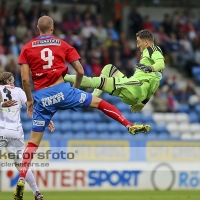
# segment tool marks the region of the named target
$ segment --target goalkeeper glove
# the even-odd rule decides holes
[[[137,112],[141,112],[143,108],[145,105],[146,104],[141,103],[137,103],[139,104],[132,105],[130,108],[131,111],[136,113]]]
[[[153,71],[151,66],[147,66],[143,64],[138,63],[134,65],[136,66],[135,67],[141,70],[146,73],[149,73]]]

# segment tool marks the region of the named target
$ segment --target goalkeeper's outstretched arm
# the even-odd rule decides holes
[[[152,70],[153,71],[157,72],[163,70],[165,67],[164,59],[157,59],[153,65],[151,66]]]
[[[146,73],[157,72],[163,70],[165,66],[164,59],[157,59],[153,65],[149,66],[147,66],[143,64],[138,63],[134,66],[137,68],[141,70]]]

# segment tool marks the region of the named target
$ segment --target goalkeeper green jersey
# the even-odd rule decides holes
[[[164,69],[164,58],[162,54],[162,51],[159,46],[153,45],[148,47],[142,52],[141,58],[139,63],[143,64],[147,66],[153,66],[155,72],[151,73],[148,73],[148,74],[144,72],[139,69],[136,68],[136,70],[134,74],[134,77],[144,77],[145,75],[146,79],[148,75],[152,75],[154,76],[160,74],[158,75],[162,75],[159,73],[155,73]]]

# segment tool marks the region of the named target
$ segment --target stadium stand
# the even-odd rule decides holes
[[[185,12],[181,10],[172,14],[164,15],[161,21],[150,20],[149,24],[140,24],[139,29],[144,25],[150,25],[154,30],[156,42],[162,48],[166,61],[166,67],[161,85],[154,99],[149,102],[143,113],[131,113],[128,106],[123,103],[117,98],[103,93],[103,98],[116,106],[130,121],[138,123],[146,123],[151,125],[152,129],[147,135],[143,134],[136,135],[133,139],[174,139],[193,140],[200,139],[200,91],[198,85],[200,82],[200,56],[199,51],[200,43],[199,39],[200,33],[200,27],[196,20],[192,24],[190,19],[193,15],[192,10]],[[15,4],[11,12],[6,2],[0,9],[0,71],[11,71],[15,76],[16,86],[21,86],[20,75],[20,70],[17,61],[18,55],[25,43],[37,35],[36,25],[38,17],[45,14],[49,14],[55,21],[55,35],[63,39],[78,50],[82,58],[81,60],[87,76],[98,76],[100,71],[105,64],[112,63],[126,75],[129,76],[134,73],[134,64],[138,62],[140,57],[136,48],[134,40],[134,35],[137,30],[130,26],[128,28],[130,34],[126,34],[116,26],[114,18],[110,24],[104,18],[101,10],[95,10],[96,8],[90,10],[86,7],[80,9],[76,6],[63,13],[53,11],[51,5],[46,9],[38,3],[34,4],[29,10],[25,9],[23,4]],[[56,129],[55,133],[50,133],[46,130],[44,138],[80,138],[94,139],[123,138],[132,139],[133,137],[128,133],[124,127],[98,112],[85,109],[77,112],[69,110],[65,112],[58,112],[53,118]],[[21,117],[26,139],[30,137],[31,121],[27,117],[25,108],[23,107]],[[130,23],[131,17],[135,14],[130,12],[126,17],[126,21]],[[141,23],[144,22],[144,17],[142,12],[138,11],[137,15],[141,18]],[[73,69],[66,63],[69,67],[69,73],[74,73]],[[155,100],[162,102],[161,107],[157,103]],[[184,86],[180,84],[180,81],[184,82]],[[90,24],[88,28],[84,26]]]

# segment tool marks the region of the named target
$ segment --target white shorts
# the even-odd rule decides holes
[[[4,147],[6,148],[6,152],[9,153],[11,153],[19,156],[20,157],[21,157],[24,149],[25,148],[24,137],[23,129],[19,130],[10,130],[2,128],[0,128],[0,150]]]

